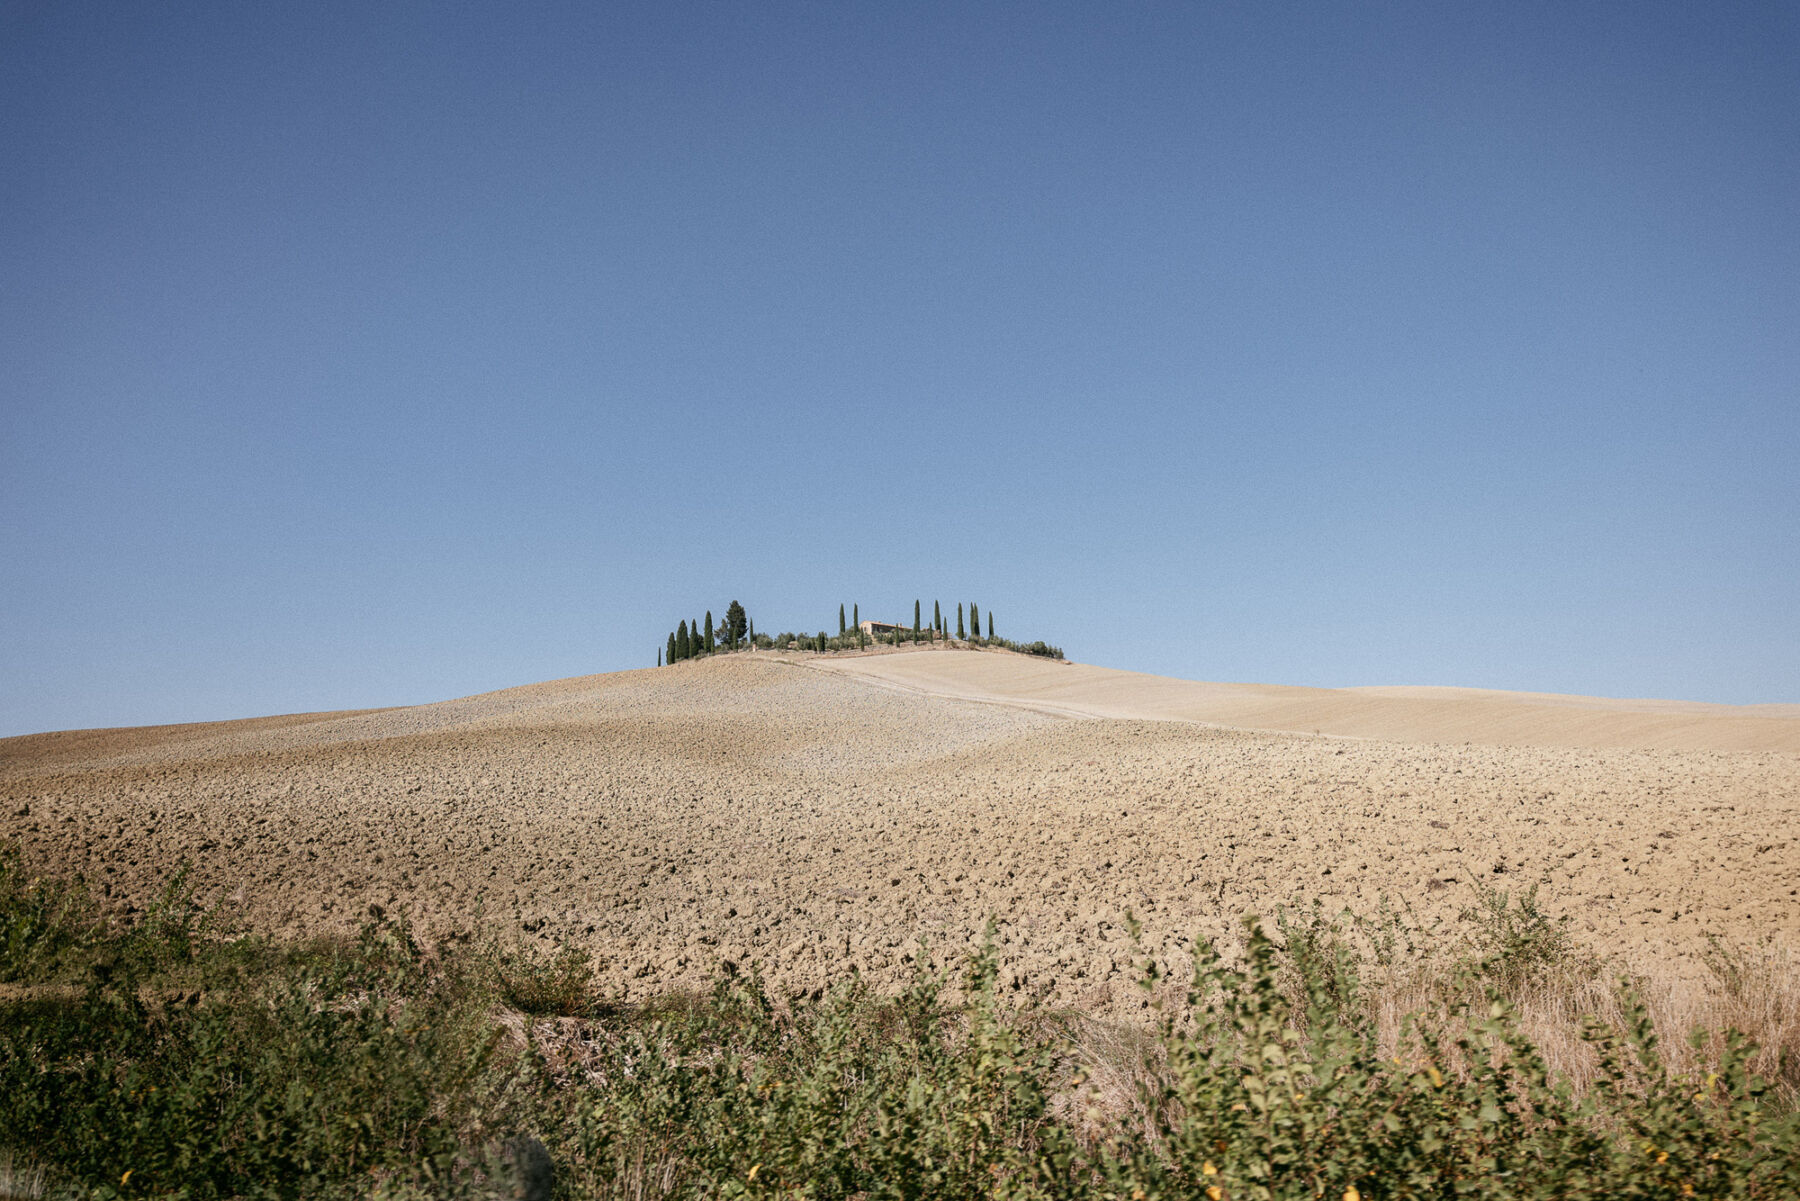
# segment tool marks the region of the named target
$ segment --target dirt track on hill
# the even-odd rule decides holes
[[[1530,887],[1594,946],[1642,961],[1693,951],[1707,936],[1800,943],[1800,755],[1785,751],[1546,745],[1488,745],[1251,731],[1178,720],[1075,716],[1069,696],[998,696],[996,679],[1078,668],[1017,662],[1011,655],[934,651],[851,660],[757,654],[562,681],[414,708],[207,725],[41,735],[0,741],[0,831],[39,869],[77,872],[118,908],[144,907],[178,862],[191,861],[199,890],[257,929],[293,934],[354,928],[373,905],[408,908],[428,935],[473,929],[532,941],[577,940],[596,951],[607,987],[630,998],[698,982],[723,962],[758,961],[778,988],[807,991],[853,964],[883,986],[902,982],[922,944],[960,952],[994,916],[1007,980],[1023,992],[1106,1011],[1132,1002],[1125,912],[1141,917],[1148,948],[1173,958],[1195,937],[1228,934],[1240,914],[1313,898],[1370,911],[1382,895],[1409,903],[1423,920],[1453,920],[1476,886]],[[1591,705],[1512,699],[1494,703],[1570,712],[1571,740],[1592,739]],[[1696,738],[1693,710],[1645,738]],[[1719,712],[1735,738],[1760,715]],[[1112,679],[1111,705],[1130,703],[1129,688]]]

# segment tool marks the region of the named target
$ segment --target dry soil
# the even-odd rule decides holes
[[[17,843],[34,869],[79,873],[114,907],[142,909],[184,860],[201,892],[249,927],[285,935],[354,928],[374,905],[407,909],[430,937],[466,932],[592,948],[607,988],[628,998],[697,983],[722,964],[756,960],[778,988],[807,992],[852,964],[882,986],[902,983],[923,946],[957,953],[995,919],[1006,981],[1023,993],[1105,1012],[1133,1003],[1127,912],[1143,920],[1145,946],[1166,958],[1235,929],[1239,915],[1314,899],[1371,913],[1384,897],[1425,921],[1453,923],[1481,887],[1530,888],[1593,946],[1629,961],[1687,962],[1710,934],[1738,943],[1800,943],[1800,706],[1713,706],[1429,689],[1320,690],[1191,683],[991,652],[940,649],[857,656],[740,654],[663,668],[570,679],[420,707],[185,726],[50,734],[0,740],[0,838]]]

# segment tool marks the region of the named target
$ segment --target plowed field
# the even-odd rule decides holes
[[[733,655],[667,668],[572,679],[414,708],[187,726],[40,735],[0,741],[0,837],[17,843],[35,869],[78,872],[117,908],[145,907],[179,862],[190,862],[199,891],[254,928],[292,934],[354,928],[373,905],[408,909],[428,936],[474,930],[530,941],[576,940],[596,952],[607,987],[629,998],[697,982],[724,962],[756,961],[779,988],[806,991],[852,964],[882,985],[903,981],[922,945],[960,951],[994,918],[1008,981],[1052,1001],[1109,1010],[1130,997],[1125,913],[1140,917],[1150,949],[1174,956],[1198,936],[1229,932],[1240,914],[1313,899],[1369,911],[1382,895],[1449,922],[1481,886],[1530,887],[1594,946],[1636,960],[1680,958],[1715,933],[1733,941],[1800,941],[1800,718],[1790,706],[1749,709],[1434,690],[1309,690],[1190,684],[987,652],[935,650],[852,657]]]

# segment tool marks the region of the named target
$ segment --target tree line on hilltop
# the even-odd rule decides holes
[[[986,634],[982,632],[983,610],[974,602],[956,604],[953,636],[941,602],[934,600],[930,623],[925,623],[921,600],[914,599],[911,629],[898,622],[861,622],[859,605],[839,606],[837,635],[821,630],[815,634],[784,632],[774,637],[758,634],[742,605],[734,598],[726,608],[724,620],[715,625],[712,610],[706,610],[704,621],[682,619],[657,654],[658,666],[669,665],[689,659],[743,649],[793,649],[820,652],[867,649],[872,646],[945,641],[973,646],[996,647],[1057,659],[1065,658],[1062,650],[1041,640],[1021,644],[996,635],[992,610],[986,612]]]

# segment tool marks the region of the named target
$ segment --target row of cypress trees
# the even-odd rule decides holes
[[[740,603],[734,599],[727,606],[724,622],[715,629],[712,611],[707,610],[704,624],[697,620],[690,625],[684,618],[668,637],[666,646],[658,652],[658,666],[714,653],[720,650],[734,650],[755,637],[754,624]]]
[[[682,620],[668,637],[665,647],[658,651],[658,667],[726,650],[734,650],[755,639],[754,623],[735,598],[727,608],[724,622],[715,628],[712,611],[707,609],[704,622]],[[922,624],[922,602],[915,598],[911,639],[918,642],[929,632],[933,639],[950,636],[941,603],[935,599],[930,627]],[[982,639],[982,614],[979,606],[972,601],[967,604],[967,626],[964,603],[956,605],[955,637],[959,640]],[[861,631],[859,605],[851,604],[848,617],[844,605],[839,604],[839,637],[846,637],[855,629],[859,646],[866,644]],[[992,610],[987,613],[986,639],[995,638]],[[825,636],[822,632],[816,639],[808,637],[807,641],[825,650]],[[904,629],[896,629],[891,639],[896,646],[903,640]]]
[[[913,616],[912,639],[917,642],[928,631],[935,637],[947,637],[949,634],[941,603],[935,600],[931,625],[925,626],[922,622],[922,602],[915,599]],[[957,604],[955,637],[959,640],[982,639],[981,610],[977,604],[971,602],[967,604],[968,624],[965,626],[965,607],[961,602]],[[987,639],[995,637],[992,611],[987,614]]]

